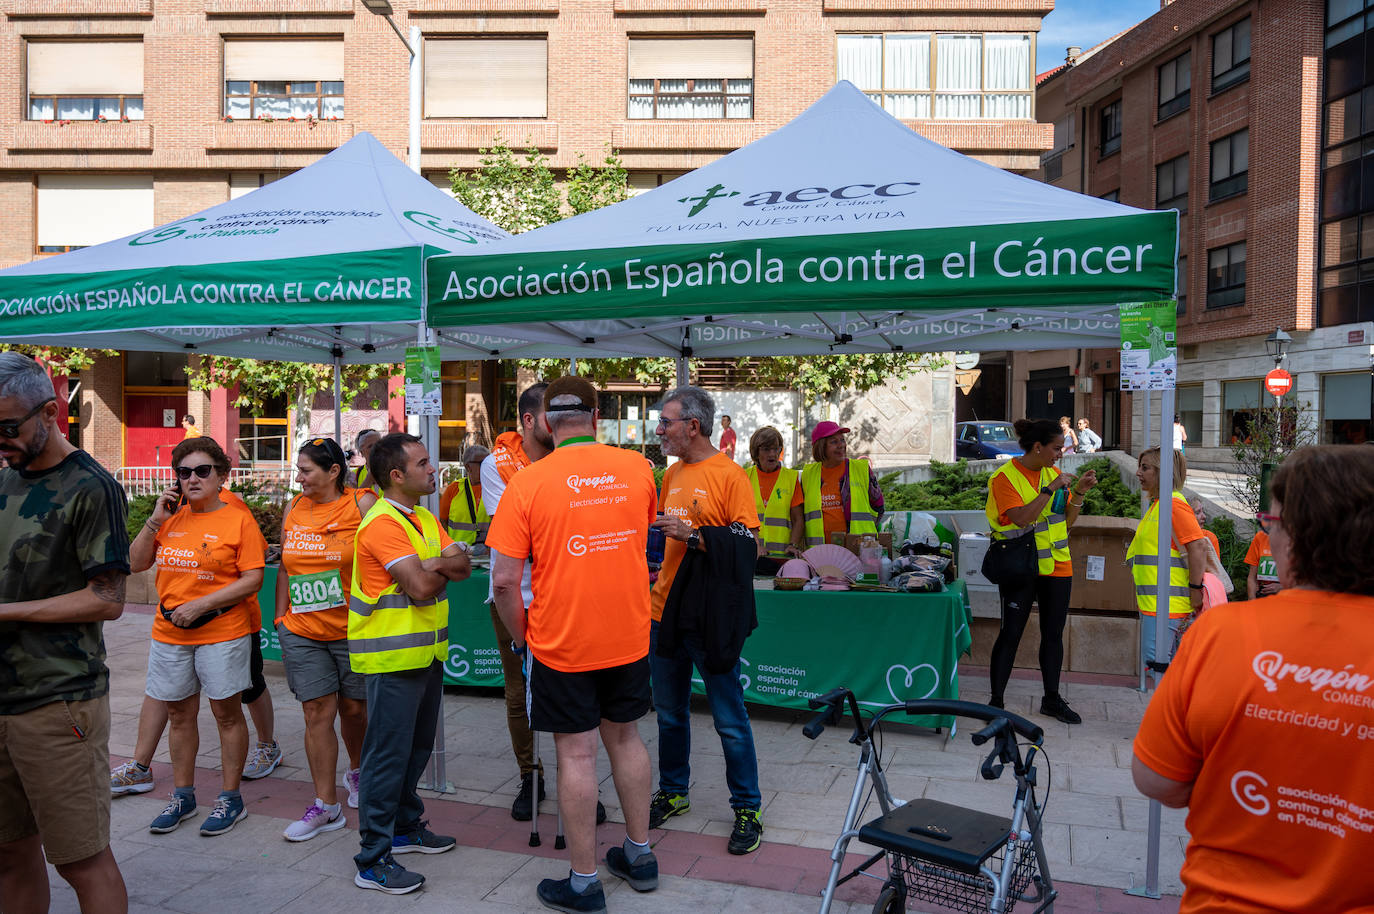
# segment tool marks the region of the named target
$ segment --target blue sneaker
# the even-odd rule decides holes
[[[202,825],[199,833],[204,836],[217,836],[229,832],[238,822],[247,817],[247,813],[242,798],[221,793],[218,797],[211,813]]]
[[[573,891],[570,884],[570,877],[559,880],[547,879],[542,880],[537,887],[537,897],[545,907],[568,914],[605,914],[606,910],[604,890],[600,880],[596,881],[580,894]]]
[[[427,822],[421,822],[417,831],[407,835],[394,835],[392,843],[392,854],[413,853],[436,854],[447,852],[456,846],[456,838],[437,835],[426,828]]]
[[[189,796],[174,794],[162,813],[154,819],[149,828],[150,832],[159,834],[172,832],[178,828],[182,821],[194,817],[197,813],[196,803],[193,795]]]
[[[421,888],[426,880],[424,876],[407,870],[393,859],[390,854],[370,866],[358,872],[355,876],[354,883],[360,888],[377,890],[390,894],[405,894]]]

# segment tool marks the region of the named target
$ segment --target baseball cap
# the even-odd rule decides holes
[[[550,383],[544,393],[544,407],[546,412],[579,411],[590,413],[597,408],[598,395],[596,389],[587,379],[577,376],[563,376]],[[579,399],[581,403],[558,406],[549,405],[554,399],[566,395],[573,395]]]
[[[825,420],[817,424],[812,433],[811,440],[814,443],[837,434],[847,433],[851,430],[846,427],[841,427],[835,422],[829,420]]]

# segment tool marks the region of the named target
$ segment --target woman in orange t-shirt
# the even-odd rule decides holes
[[[238,788],[247,754],[248,732],[239,695],[251,686],[250,659],[265,559],[265,541],[250,512],[233,508],[220,498],[220,490],[229,474],[229,458],[212,438],[185,438],[173,451],[172,462],[178,481],[159,496],[153,513],[131,545],[130,558],[134,573],[157,566],[156,583],[160,610],[153,623],[146,691],[149,697],[168,703],[170,744],[175,790],[170,803],[149,827],[155,833],[169,832],[195,813],[194,776],[199,744],[198,716],[201,690],[207,693],[219,732],[222,768],[222,790],[212,812],[201,827],[202,835],[218,835],[230,830],[245,811]],[[177,507],[184,494],[187,504]]]
[[[347,463],[342,449],[334,440],[320,436],[303,445],[296,463],[296,481],[302,492],[289,505],[282,522],[282,557],[275,590],[275,620],[288,685],[303,706],[305,751],[317,796],[302,818],[288,826],[283,835],[289,841],[303,841],[346,824],[335,786],[339,743],[333,726],[337,715],[350,766],[345,775],[349,807],[358,808],[360,758],[366,726],[366,691],[363,676],[351,670],[347,638],[347,616],[356,533],[363,517],[378,499],[371,490],[346,487]]]

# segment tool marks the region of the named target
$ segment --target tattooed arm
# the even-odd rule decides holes
[[[13,603],[0,603],[0,621],[13,621],[55,623],[106,621],[116,619],[122,614],[125,600],[125,587],[127,575],[121,571],[109,570],[100,573],[90,579],[84,589],[54,597]]]

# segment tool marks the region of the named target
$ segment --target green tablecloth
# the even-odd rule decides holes
[[[942,594],[916,594],[755,591],[759,626],[745,644],[740,668],[747,702],[806,710],[807,699],[841,686],[853,691],[863,706],[873,708],[913,698],[959,698],[958,658],[971,647],[970,615],[964,582],[960,579]],[[479,572],[467,581],[450,585],[450,650],[445,669],[446,683],[500,688],[503,678],[487,604],[487,576]],[[275,569],[267,568],[261,599],[265,622],[262,638],[265,658],[280,659],[280,647],[270,622]],[[911,718],[923,726],[950,726],[949,718]]]

